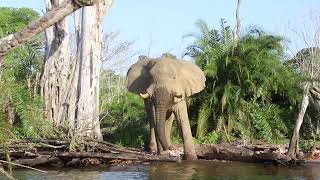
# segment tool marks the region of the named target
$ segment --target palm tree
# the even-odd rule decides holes
[[[261,30],[256,28],[252,28],[242,36],[235,39],[230,28],[222,18],[220,25],[220,30],[211,28],[203,21],[199,20],[196,24],[200,30],[200,35],[196,36],[192,35],[197,38],[194,44],[187,47],[187,55],[195,58],[195,63],[202,68],[206,75],[207,80],[205,89],[195,102],[199,107],[197,125],[197,137],[200,138],[204,136],[206,131],[222,132],[229,142],[232,136],[240,136],[248,138],[264,138],[268,140],[275,139],[281,135],[287,133],[287,124],[282,116],[284,113],[287,117],[292,112],[284,112],[286,106],[294,106],[298,97],[297,84],[298,83],[295,72],[281,63],[283,56],[283,49],[281,44],[282,38],[278,36],[268,35]],[[279,98],[284,99],[282,104],[277,102]]]

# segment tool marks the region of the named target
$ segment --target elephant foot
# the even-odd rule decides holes
[[[171,150],[177,150],[172,144],[171,147],[170,145],[168,149]]]
[[[160,155],[168,156],[173,157],[180,157],[178,158],[182,157],[183,154],[184,153],[176,149],[172,149],[174,150],[168,150],[160,152]]]
[[[151,154],[157,154],[157,148],[156,143],[152,142],[150,142],[148,148],[148,152]]]
[[[151,154],[155,154],[153,155],[157,154],[157,149],[155,148],[148,148],[148,152]]]
[[[198,158],[196,154],[184,154],[184,158],[182,159],[187,160],[198,160]]]

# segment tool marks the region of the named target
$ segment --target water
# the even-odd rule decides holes
[[[233,162],[201,161],[196,161],[192,162],[172,163],[156,163],[149,165],[105,166],[79,169],[70,169],[48,170],[48,173],[41,173],[24,169],[14,170],[14,177],[20,180],[97,180],[112,180],[149,179],[170,180],[179,179],[183,180],[188,179],[234,179],[250,179],[254,180],[273,179],[320,179],[320,164],[309,164],[297,167],[280,167],[269,165],[247,163]]]

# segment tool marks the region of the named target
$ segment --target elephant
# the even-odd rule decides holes
[[[158,147],[157,143],[155,133],[153,120],[152,109],[152,102],[149,100],[151,99],[146,98],[145,100],[144,98],[144,103],[147,114],[147,119],[149,123],[150,128],[149,137],[149,141],[148,150],[149,152],[155,154],[153,153],[157,152]],[[171,131],[173,122],[175,118],[174,114],[172,112],[169,117],[166,117],[166,125],[165,123],[166,134],[165,136],[168,143],[169,149],[174,149],[172,148],[171,137]],[[160,149],[162,147],[160,146],[159,146]]]
[[[186,98],[191,95],[199,92],[204,89],[206,79],[202,70],[193,63],[168,57],[162,57],[158,58],[147,58],[141,59],[131,66],[127,72],[126,85],[129,91],[141,96],[144,100],[147,113],[151,120],[150,123],[150,132],[151,142],[157,142],[152,146],[157,146],[158,155],[165,151],[169,150],[171,145],[170,140],[170,130],[173,119],[176,119],[180,135],[182,137],[184,150],[184,159],[191,160],[197,159],[193,143],[190,125],[189,122],[186,102]]]

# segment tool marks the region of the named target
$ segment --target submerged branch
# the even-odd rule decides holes
[[[2,174],[6,177],[11,180],[15,180],[15,178],[14,178],[0,166],[0,174]]]
[[[43,173],[47,173],[47,171],[45,171],[35,168],[27,166],[12,162],[4,161],[5,160],[0,160],[0,162],[12,165],[21,167],[33,170],[38,171]]]

